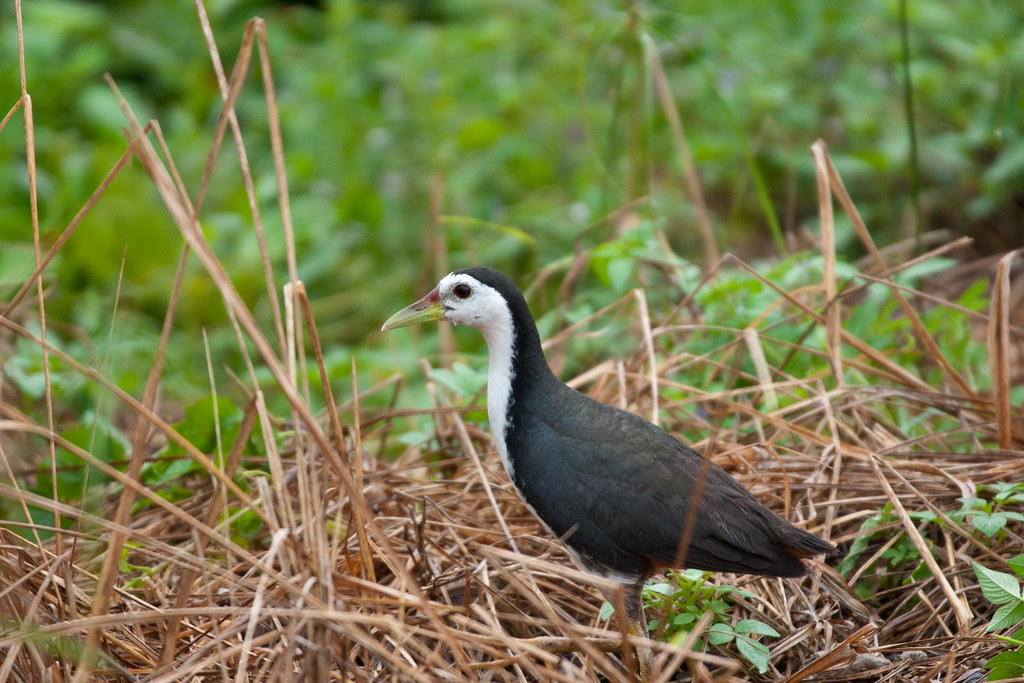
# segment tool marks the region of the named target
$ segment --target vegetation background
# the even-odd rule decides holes
[[[636,352],[636,326],[622,317],[591,320],[641,286],[651,310],[669,317],[682,291],[709,329],[689,329],[677,347],[707,359],[743,329],[762,326],[782,339],[766,358],[776,372],[816,380],[828,374],[826,324],[803,331],[784,315],[769,282],[794,293],[823,280],[818,174],[809,145],[822,138],[876,245],[894,245],[889,265],[897,269],[923,249],[974,238],[943,258],[915,264],[887,289],[864,287],[843,325],[929,387],[1018,407],[1024,399],[1019,369],[1000,394],[984,341],[995,256],[1024,244],[1024,90],[1024,3],[935,0],[693,1],[392,0],[259,3],[219,0],[204,8],[228,72],[251,17],[264,18],[279,112],[295,237],[284,238],[267,108],[256,59],[236,103],[269,256],[260,254],[238,154],[227,143],[219,150],[200,216],[206,237],[247,307],[267,326],[275,306],[263,279],[268,264],[280,274],[291,246],[316,319],[327,381],[339,403],[403,375],[402,407],[436,408],[435,381],[466,407],[478,397],[484,377],[463,365],[424,373],[419,362],[451,347],[435,330],[379,335],[387,315],[427,291],[442,271],[472,264],[492,264],[527,287],[545,338],[576,324],[587,331],[551,354],[566,378]],[[117,1],[30,0],[23,4],[25,73],[32,106],[40,237],[44,250],[59,238],[126,149],[125,117],[103,75],[108,72],[140,120],[157,120],[189,192],[197,194],[223,103],[194,3],[181,0]],[[37,343],[15,335],[0,336],[0,401],[9,420],[55,414],[49,430],[124,470],[134,412],[104,399],[114,387],[140,398],[151,368],[185,241],[141,163],[118,172],[43,275],[49,343],[110,380],[109,387],[58,357],[46,368]],[[161,381],[159,412],[204,454],[245,425],[246,364],[217,282],[194,257],[186,265]],[[100,513],[114,475],[99,476],[68,449],[52,454],[15,430],[0,431],[9,487],[0,492],[0,518],[39,544],[69,518],[31,493]],[[894,590],[883,617],[918,603],[898,592],[926,575],[919,542],[888,545],[872,533],[898,525],[892,507],[877,506],[846,521],[852,548],[842,571],[862,599]],[[32,198],[21,121],[13,116],[0,131],[0,302],[9,302],[33,272]],[[972,496],[949,497],[949,517],[913,510],[920,526],[972,522],[968,543],[1012,547],[1021,521],[1020,468],[1003,467]],[[183,446],[154,443],[142,480],[173,503],[187,501],[205,472]],[[731,379],[721,377],[720,364],[682,365],[663,387],[664,399],[684,402],[695,390],[724,392],[765,379],[755,357],[735,362]],[[15,5],[0,6],[0,92],[14,108],[21,91]],[[906,443],[969,428],[944,414],[938,398],[933,409],[893,409],[891,417]],[[944,296],[941,305],[923,295],[921,317],[944,359],[967,379],[961,384],[913,332],[891,293],[904,285]],[[841,274],[854,282],[871,251],[845,214],[824,229],[836,243]],[[271,524],[249,501],[232,509],[230,551],[268,547]],[[390,457],[442,444],[435,417],[421,413],[381,452]],[[707,406],[675,407],[673,430],[697,441],[709,432]],[[960,454],[996,448],[990,421],[948,449]],[[397,401],[393,392],[369,391],[361,405],[377,420]],[[30,295],[9,316],[36,335],[41,331]],[[726,251],[755,266],[762,276],[717,265]],[[459,347],[481,368],[482,340],[466,334]],[[287,415],[295,402],[270,390],[271,414]],[[871,383],[879,378],[850,361],[848,381]],[[125,554],[124,577],[155,571]],[[741,434],[751,426],[731,416],[713,425]],[[263,387],[274,385],[273,372],[259,364],[253,373]],[[879,579],[857,563],[866,557],[890,573]],[[238,479],[246,494],[257,490],[255,468]],[[260,468],[270,440],[245,452]],[[292,422],[274,423],[280,444],[289,440]],[[1019,589],[1004,594],[1011,608],[1024,611]],[[308,409],[321,410],[329,399],[312,392]],[[795,391],[782,405],[799,406],[809,395]],[[1019,296],[1007,314],[1020,325]],[[320,382],[312,363],[303,379]]]
[[[321,324],[332,378],[345,378],[356,349],[367,381],[413,365],[429,347],[431,334],[414,347],[375,333],[386,314],[430,284],[431,181],[440,182],[440,232],[451,267],[486,262],[513,274],[525,286],[542,267],[615,238],[618,226],[598,219],[637,199],[639,217],[656,225],[677,253],[700,264],[706,256],[670,129],[649,79],[652,50],[660,56],[697,167],[718,248],[754,260],[804,245],[818,222],[810,143],[822,137],[880,245],[940,227],[973,238],[980,253],[994,253],[1019,244],[1024,166],[1021,101],[1024,6],[1014,2],[969,4],[922,0],[906,3],[909,62],[903,59],[899,1],[779,1],[767,11],[760,2],[423,1],[267,3],[212,1],[208,8],[222,55],[236,54],[246,20],[260,14],[268,23],[301,273]],[[56,239],[124,150],[124,119],[101,76],[109,71],[139,113],[159,121],[189,188],[199,183],[220,100],[192,3],[175,0],[101,3],[39,0],[24,5],[28,85],[34,101],[41,229],[45,241]],[[124,389],[135,390],[149,363],[181,241],[149,181],[137,170],[120,174],[48,271],[50,312],[71,325],[61,335],[97,344],[88,353],[112,358],[110,371]],[[231,258],[233,278],[245,300],[259,308],[266,294],[237,162],[227,151],[216,168],[202,219],[217,253]],[[19,286],[30,267],[31,235],[23,141],[11,132],[0,138],[0,286]],[[283,258],[263,94],[254,87],[242,90],[238,108],[275,262]],[[176,325],[195,341],[204,327],[216,346],[234,344],[223,313],[193,261]],[[168,397],[188,401],[207,392],[202,344],[177,342],[169,350],[175,371]],[[13,4],[2,7],[0,90],[13,102],[19,89]],[[597,307],[619,295],[599,272],[586,271],[580,283]],[[118,335],[103,347],[122,257],[125,261]],[[851,261],[862,253],[848,224],[839,224],[839,248]],[[909,67],[917,148],[913,157],[906,94]]]

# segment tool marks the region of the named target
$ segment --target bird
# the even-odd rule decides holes
[[[623,587],[624,605],[631,634],[648,636],[642,601],[642,586],[657,571],[667,568],[685,568],[776,577],[799,577],[805,574],[804,558],[836,555],[837,547],[779,517],[720,467],[661,428],[635,414],[598,401],[566,385],[549,369],[535,322],[524,297],[511,279],[493,268],[476,266],[450,272],[425,296],[391,316],[382,327],[383,331],[427,321],[446,321],[475,328],[483,335],[488,348],[487,413],[497,452],[519,496],[584,570],[613,580]],[[649,647],[637,647],[641,680],[647,679],[653,656]]]

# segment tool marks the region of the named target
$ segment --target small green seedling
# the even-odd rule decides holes
[[[664,618],[657,618],[648,623],[652,636],[676,645],[682,643],[704,614],[709,612],[713,615],[711,624],[694,645],[694,649],[704,649],[709,645],[724,646],[734,641],[738,651],[761,673],[768,671],[770,656],[769,648],[754,637],[759,636],[779,637],[779,633],[769,625],[754,619],[739,620],[734,626],[728,612],[731,606],[726,597],[732,593],[753,599],[754,594],[729,586],[716,586],[707,584],[710,573],[697,570],[668,573],[668,581],[648,584],[643,593],[645,608],[663,614]],[[614,611],[612,604],[605,602],[601,612],[602,619],[609,619]]]
[[[1003,630],[1020,624],[1024,616],[1024,598],[1022,594],[1019,579],[1024,579],[1024,553],[1009,560],[1007,564],[1016,575],[994,571],[974,562],[972,565],[984,596],[993,604],[1000,605],[986,629],[987,632]],[[1011,637],[998,635],[994,636],[1016,648],[1007,650],[992,658],[984,666],[989,670],[988,681],[1024,677],[1024,629],[1018,628]]]

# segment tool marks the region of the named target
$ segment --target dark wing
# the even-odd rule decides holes
[[[645,572],[655,565],[780,576],[799,576],[805,572],[799,557],[835,552],[833,546],[777,517],[727,473],[661,429],[637,416],[588,399],[582,402],[575,391],[573,395],[530,401],[532,409],[509,434],[509,448],[531,453],[533,457],[516,459],[516,486],[546,524],[589,564],[626,573]],[[697,511],[684,562],[677,561],[688,515]],[[698,503],[692,503],[702,469],[705,477]],[[552,399],[561,407],[554,411]]]

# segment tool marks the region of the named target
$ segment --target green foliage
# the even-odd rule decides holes
[[[263,521],[257,513],[251,509],[233,508],[229,510],[229,516],[233,517],[232,530],[232,541],[242,547],[247,547],[261,535],[263,531]]]
[[[17,632],[19,640],[23,643],[38,648],[57,661],[67,663],[74,663],[82,661],[83,656],[87,655],[84,638],[72,636],[57,635],[29,622],[14,623],[9,621],[10,617],[6,614],[0,621],[0,628],[4,628],[6,633]],[[98,663],[108,656],[101,650],[97,649],[88,655],[93,661]]]
[[[212,394],[184,408],[184,419],[173,426],[183,438],[204,454],[215,454],[211,457],[216,463],[217,455],[224,455],[237,436],[243,412],[226,397],[217,397],[216,403]],[[203,466],[191,458],[181,445],[172,441],[151,461],[144,466],[141,480],[149,485],[160,487],[187,475],[202,472]]]
[[[953,513],[955,519],[968,518],[974,529],[989,538],[996,536],[1011,521],[1024,522],[1024,514],[1004,508],[1008,504],[1024,504],[1024,482],[1012,483],[1000,482],[994,485],[979,487],[983,491],[994,491],[995,493],[991,500],[977,497],[969,497],[957,498],[963,507],[959,512]]]
[[[992,498],[978,497],[962,497],[957,499],[961,506],[960,510],[950,510],[945,513],[948,518],[961,525],[966,522],[987,542],[997,536],[1006,534],[1005,527],[1011,521],[1024,521],[1024,513],[1006,509],[1007,505],[1024,503],[1024,482],[1012,483],[1000,483],[979,487],[979,492],[993,492]],[[930,575],[917,547],[902,530],[897,541],[891,544],[878,558],[877,575],[882,578],[866,576],[854,589],[866,600],[879,590],[919,581]],[[892,527],[901,528],[899,518],[893,513],[891,503],[887,503],[882,509],[864,521],[858,534],[838,568],[840,573],[847,577],[853,573],[865,551],[878,541],[889,541],[892,537]],[[940,526],[946,523],[938,514],[926,510],[907,512],[911,519],[922,524]],[[927,527],[923,530],[927,540]],[[875,585],[874,581],[879,581],[881,585]]]
[[[486,386],[487,380],[486,370],[477,370],[463,363],[452,363],[451,369],[435,368],[430,371],[430,378],[461,397],[468,398],[481,395]]]
[[[1017,679],[1024,676],[1024,650],[1019,648],[1015,650],[1009,650],[995,656],[986,663],[983,667],[990,670],[987,680],[992,681],[1010,679]],[[1024,647],[1024,641],[1019,640],[1023,633],[1017,633],[1018,637],[1007,642],[1012,642]]]
[[[110,479],[104,472],[86,463],[76,454],[64,448],[58,448],[56,452],[56,461],[58,476],[56,480],[56,490],[60,499],[66,501],[79,501],[91,491],[97,494]],[[97,424],[95,429],[87,427],[79,427],[68,430],[61,434],[62,439],[90,454],[98,460],[107,464],[124,463],[127,445],[119,431],[110,424]],[[36,491],[44,495],[51,494],[54,488],[48,464],[39,466]]]
[[[732,625],[728,612],[731,606],[728,600],[730,593],[752,598],[750,593],[733,587],[708,585],[709,572],[688,570],[679,573],[671,572],[666,582],[645,585],[643,596],[646,608],[659,611],[663,618],[651,621],[648,628],[666,642],[681,643],[704,614],[708,612],[713,614],[712,622],[704,634],[700,636],[695,647],[702,649],[709,645],[724,646],[734,642],[737,649],[761,674],[768,670],[770,654],[768,647],[754,637],[759,636],[779,637],[779,633],[769,625],[753,619],[743,619]]]
[[[903,112],[898,14],[892,2],[782,2],[766,17],[755,0],[695,4],[684,13],[662,2],[470,2],[466,0],[371,3],[331,0],[314,6],[241,1],[207,7],[224,63],[233,64],[246,20],[259,13],[266,21],[283,132],[300,270],[328,341],[366,347],[384,312],[408,298],[422,277],[431,173],[443,180],[443,212],[460,218],[440,222],[452,266],[488,262],[520,276],[561,258],[577,246],[596,250],[594,276],[617,293],[631,289],[629,256],[652,255],[643,241],[604,252],[619,226],[597,219],[642,196],[635,212],[682,255],[699,254],[700,244],[671,132],[649,85],[654,52],[663,63],[721,244],[746,256],[765,253],[767,225],[812,223],[817,201],[808,143],[824,135],[841,173],[881,243],[900,235],[908,162]],[[158,119],[187,186],[194,192],[202,172],[220,99],[192,4],[173,1],[85,3],[69,0],[39,0],[23,6],[28,87],[33,97],[43,243],[51,244],[123,151],[123,117],[101,77],[110,71],[142,119]],[[1024,8],[1018,3],[991,3],[972,13],[955,12],[940,0],[928,0],[911,6],[910,29],[922,182],[929,213],[983,234],[1016,206],[1024,158],[1015,75]],[[45,275],[62,285],[47,296],[50,314],[79,326],[84,338],[101,339],[111,308],[122,256],[127,248],[120,310],[135,319],[129,339],[156,335],[182,243],[141,168],[121,172]],[[243,297],[265,313],[267,300],[244,193],[229,143],[219,159],[201,214],[216,253],[230,256],[232,276]],[[170,363],[183,370],[165,388],[170,399],[189,402],[206,392],[199,329],[206,327],[222,367],[239,368],[227,351],[235,341],[209,282],[194,266],[186,272]],[[14,119],[1,136],[0,201],[0,289],[16,286],[31,251],[23,142]],[[283,252],[259,67],[254,64],[237,105],[273,260],[281,267]],[[0,45],[0,92],[19,92],[16,40]],[[143,377],[152,357],[125,356],[124,379]],[[14,26],[12,3],[0,10],[4,26]],[[847,249],[852,233],[846,225],[840,241]],[[407,355],[391,341],[391,356]]]
[[[821,256],[800,252],[773,263],[758,264],[758,275],[740,268],[719,270],[716,277],[703,284],[693,298],[702,315],[702,324],[689,333],[674,352],[693,357],[719,354],[721,349],[735,343],[741,330],[756,328],[769,367],[779,376],[806,377],[821,376],[826,386],[833,386],[824,327],[813,317],[789,303],[774,287],[790,292],[813,292],[820,288],[822,273]],[[902,314],[891,289],[881,284],[867,284],[854,302],[844,307],[843,329],[939,387],[948,380],[929,353],[916,341],[910,321]],[[988,387],[988,361],[985,346],[970,338],[974,327],[970,314],[987,309],[986,283],[981,280],[970,287],[953,304],[924,307],[922,319],[948,361],[981,388]],[[910,436],[928,436],[940,425],[956,428],[955,418],[893,404],[889,408],[892,422]],[[714,365],[702,363],[687,367],[678,381],[713,392],[756,383],[718,370]],[[951,266],[954,262],[936,258],[900,273],[896,280],[901,286],[919,286],[922,279]],[[854,288],[862,283],[854,265],[840,261],[836,267],[841,280]],[[878,381],[850,366],[845,377],[849,384],[869,384]],[[757,376],[752,358],[744,352],[740,369],[750,378]],[[813,310],[820,311],[820,302],[801,294],[800,299]],[[780,397],[780,406],[802,399],[800,394]],[[847,345],[843,351],[849,356],[853,351]],[[794,354],[794,345],[801,346],[801,352]]]
[[[85,462],[75,453],[59,446],[56,450],[53,470],[48,458],[37,462],[34,483],[27,489],[45,498],[57,499],[69,504],[77,504],[87,511],[100,512],[110,479],[102,470]],[[73,428],[60,433],[61,439],[92,455],[97,460],[110,465],[117,465],[124,462],[127,447],[121,434],[115,427],[99,419],[94,425]],[[21,506],[5,499],[0,499],[0,515],[3,519],[21,522],[32,522],[37,525],[52,526],[56,523],[56,517],[51,510],[28,505],[28,519]],[[62,526],[69,529],[74,523],[72,519],[62,518]],[[84,415],[82,422],[88,424],[92,416]],[[51,533],[43,532],[40,537],[48,537]],[[23,534],[28,535],[28,530],[21,530]]]
[[[132,564],[128,559],[133,550],[145,547],[137,541],[125,541],[125,543],[121,550],[121,556],[119,562],[119,570],[123,573],[139,573],[143,576],[152,576],[158,569],[152,566]]]
[[[601,284],[609,288],[612,294],[620,296],[636,286],[639,282],[638,273],[645,265],[654,264],[669,269],[678,279],[683,291],[693,288],[701,278],[700,268],[671,251],[665,241],[664,234],[651,220],[645,220],[615,238],[601,243],[590,250],[590,268]]]
[[[867,600],[877,591],[900,585],[906,585],[926,578],[930,573],[916,546],[906,533],[901,532],[897,541],[889,545],[878,558],[876,566],[876,576],[868,575],[853,588],[861,598]],[[899,518],[893,513],[891,503],[887,503],[882,509],[863,522],[859,534],[851,544],[838,569],[843,576],[849,577],[858,565],[861,557],[870,545],[880,540],[887,541],[892,537],[892,526],[899,525]],[[911,517],[917,519],[928,518],[933,521],[938,521],[931,513],[912,512]]]
[[[1018,626],[1024,617],[1024,599],[1021,592],[1020,579],[1024,578],[1024,555],[1017,555],[1006,562],[1014,574],[998,572],[972,561],[972,566],[984,596],[991,603],[999,606],[986,629],[987,632],[999,631]],[[1024,629],[1019,629],[1011,637],[995,636],[1017,647],[998,654],[985,664],[985,668],[990,670],[988,680],[992,681],[1021,677],[1024,673]]]
[[[708,631],[708,642],[715,645],[723,645],[735,641],[737,649],[743,656],[755,666],[759,673],[764,673],[768,670],[770,659],[769,648],[751,636],[760,636],[779,637],[780,635],[774,628],[760,621],[749,619],[738,620],[734,627],[726,623],[721,623],[711,626]]]
[[[226,397],[218,396],[216,402],[211,394],[204,398],[186,407],[184,418],[173,426],[182,437],[220,466],[223,458],[232,447],[238,435],[244,412]],[[178,501],[191,497],[195,492],[194,482],[189,477],[206,475],[204,467],[190,456],[182,446],[172,441],[144,465],[141,474],[142,481],[167,500]],[[257,530],[250,529],[251,525],[259,522],[259,517],[245,516],[236,529],[245,538],[253,539]],[[254,456],[264,455],[258,438],[251,437],[244,447],[243,455]],[[242,474],[236,474],[235,481],[245,490],[249,489],[247,477],[260,475],[261,471],[249,470]],[[141,507],[147,505],[148,501],[138,501],[137,506]],[[260,434],[257,427],[253,434]]]

